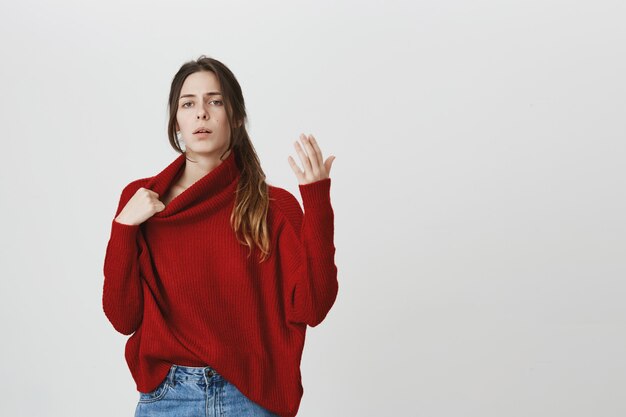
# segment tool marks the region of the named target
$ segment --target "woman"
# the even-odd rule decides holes
[[[114,219],[104,261],[103,311],[116,330],[129,337],[124,354],[140,395],[135,416],[296,416],[303,392],[299,368],[307,326],[316,326],[326,317],[338,294],[337,270],[334,260],[334,215],[330,200],[330,171],[334,156],[324,161],[315,137],[302,135],[294,145],[303,166],[302,171],[292,157],[287,158],[298,180],[305,213],[294,196],[285,190],[268,184],[245,126],[247,118],[241,87],[232,72],[220,62],[204,55],[183,65],[173,79],[169,97],[169,142],[180,155],[156,176],[134,180],[123,189]]]

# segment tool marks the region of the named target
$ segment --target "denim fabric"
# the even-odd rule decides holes
[[[202,367],[190,367],[173,364],[165,378],[155,390],[149,393],[139,393],[139,398],[134,417],[246,417],[250,416],[265,417],[279,417],[245,397],[233,384],[227,381],[210,366]]]

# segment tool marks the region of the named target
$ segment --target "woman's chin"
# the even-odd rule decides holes
[[[209,145],[203,146],[205,144],[193,144],[196,146],[187,146],[186,149],[190,154],[203,155],[201,156],[221,155],[227,148],[219,148],[213,145]]]

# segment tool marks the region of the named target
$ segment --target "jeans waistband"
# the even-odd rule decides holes
[[[210,366],[196,367],[172,364],[167,377],[168,382],[173,386],[178,382],[198,382],[203,380],[208,384],[210,379],[222,379],[222,377],[215,369]]]

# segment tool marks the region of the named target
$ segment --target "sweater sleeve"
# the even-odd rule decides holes
[[[285,262],[284,269],[287,288],[285,301],[287,321],[294,323],[304,323],[314,327],[322,322],[335,302],[338,292],[337,269],[334,259],[335,251],[334,240],[334,214],[330,199],[330,188],[331,180],[328,178],[311,183],[299,186],[304,208],[304,213],[294,196],[288,193],[284,211],[287,221],[279,240],[279,248],[281,255],[281,262]]]
[[[125,335],[130,335],[138,328],[142,320],[143,312],[143,293],[138,260],[140,253],[137,241],[137,233],[140,225],[127,225],[114,220],[139,187],[136,181],[126,186],[122,192],[116,213],[112,221],[109,241],[107,245],[103,268],[104,278],[102,302],[105,315],[117,331]]]

